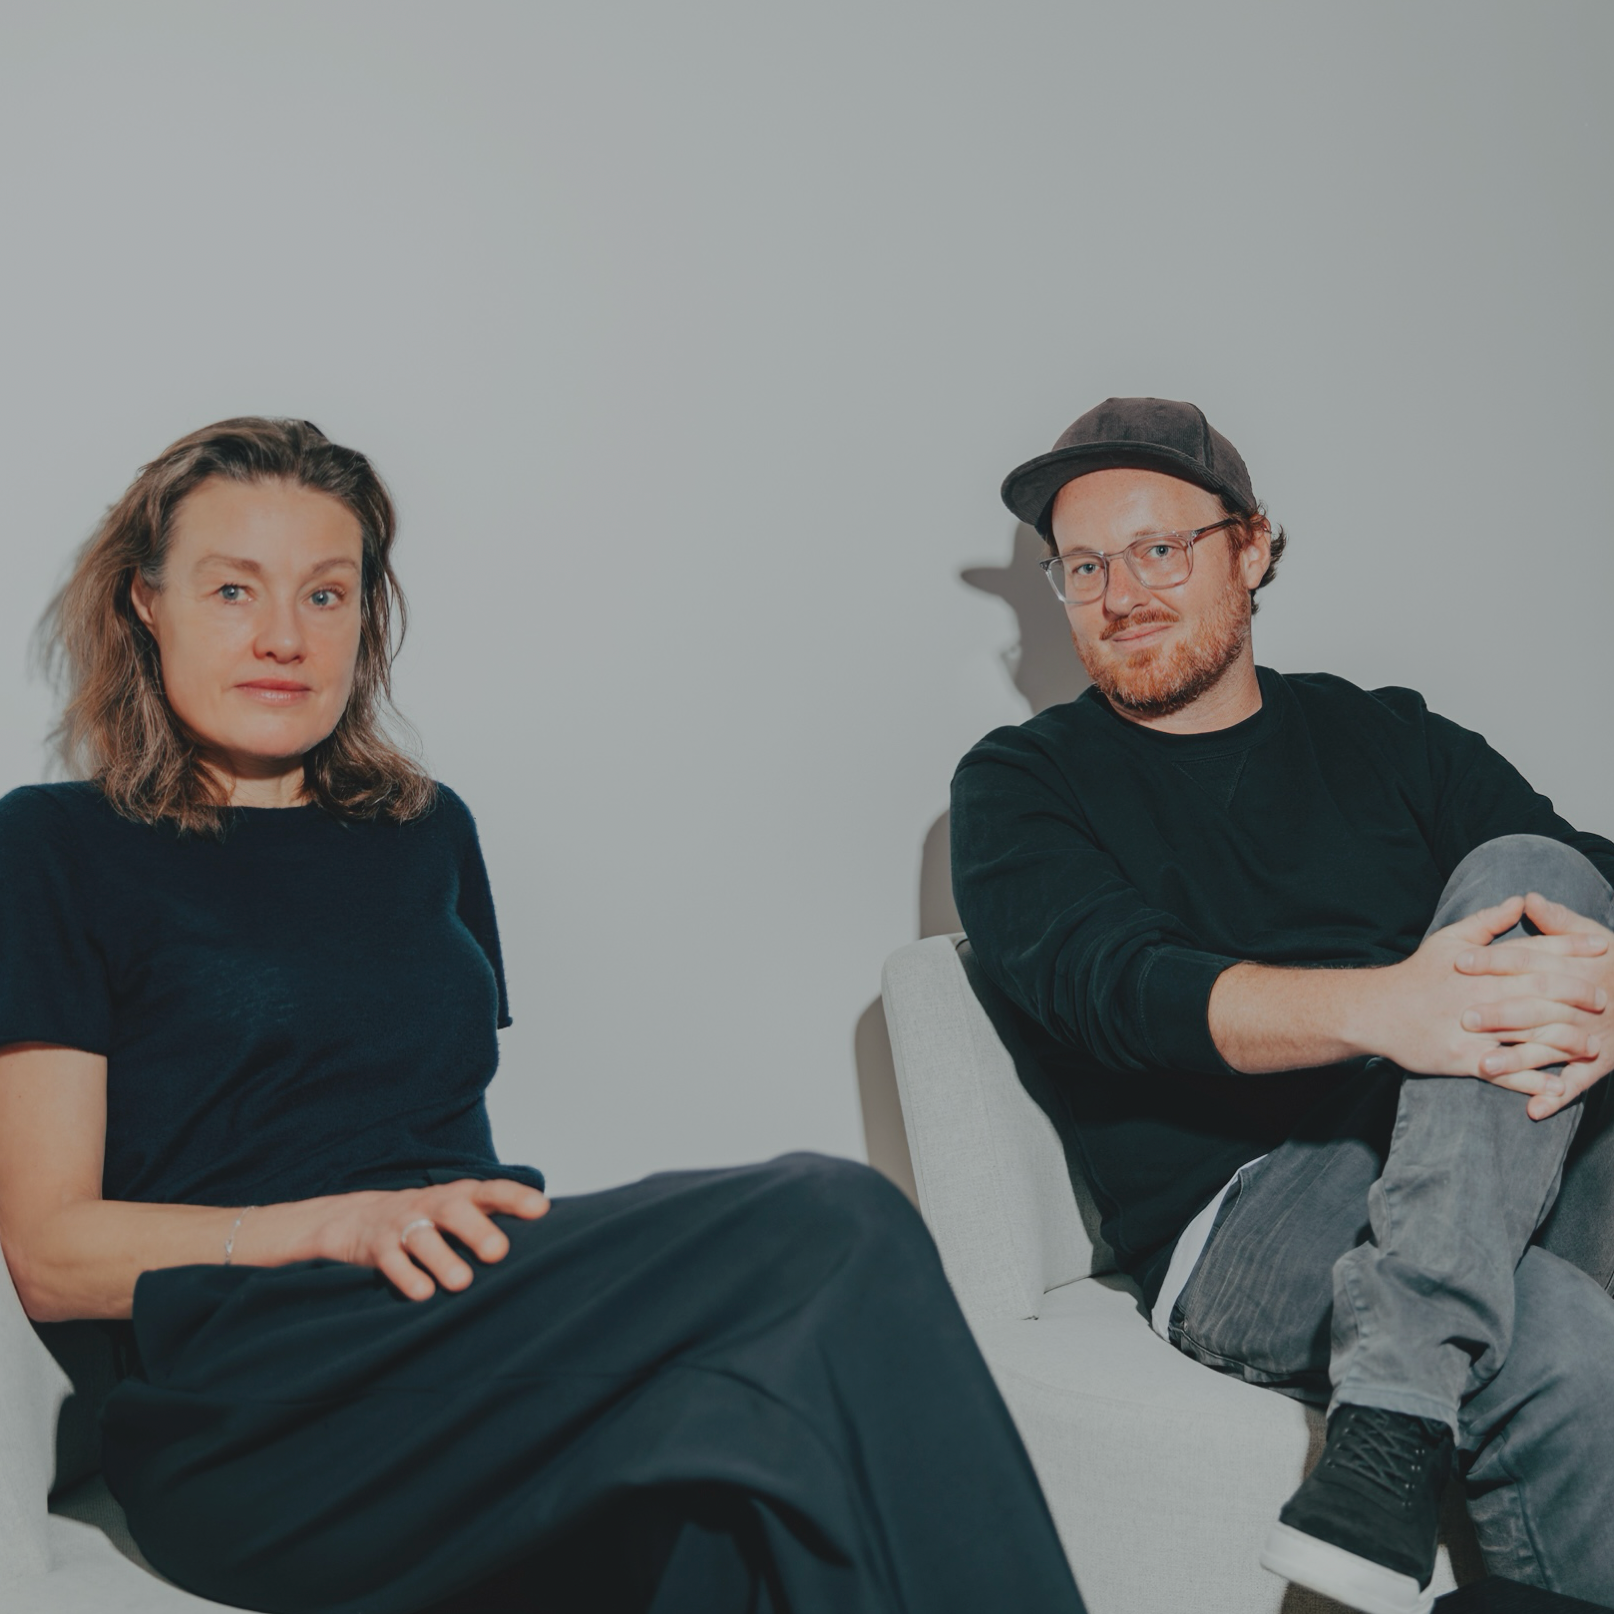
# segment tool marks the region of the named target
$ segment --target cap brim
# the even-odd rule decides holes
[[[1069,482],[1094,471],[1116,468],[1155,470],[1238,500],[1239,492],[1188,455],[1164,445],[1120,441],[1083,444],[1046,453],[1019,466],[1004,481],[1000,494],[1009,511],[1047,537],[1053,502],[1060,489]]]

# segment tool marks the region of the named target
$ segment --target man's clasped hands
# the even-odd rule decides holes
[[[1385,1053],[1405,1070],[1416,1074],[1473,1076],[1530,1096],[1526,1110],[1533,1120],[1544,1120],[1572,1102],[1614,1068],[1614,931],[1533,892],[1510,900],[1430,934],[1411,957],[1384,970]],[[1499,940],[1522,921],[1535,933]]]

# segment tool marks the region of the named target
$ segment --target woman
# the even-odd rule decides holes
[[[105,1474],[150,1562],[187,1589],[244,1607],[326,1614],[454,1608],[857,1611],[1078,1610],[1081,1606],[1025,1455],[947,1290],[929,1240],[902,1198],[866,1169],[805,1155],[736,1170],[676,1174],[551,1204],[538,1171],[497,1161],[482,1101],[508,1015],[492,901],[470,813],[383,736],[397,593],[391,499],[367,460],[301,421],[229,420],[182,439],[145,468],[87,545],[52,617],[70,689],[60,737],[88,781],[14,791],[0,803],[0,1243],[31,1317],[116,1319],[129,1369],[102,1412]]]

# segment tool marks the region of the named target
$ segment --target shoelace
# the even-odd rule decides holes
[[[1329,1462],[1338,1469],[1354,1473],[1400,1500],[1410,1496],[1440,1444],[1441,1426],[1376,1408],[1345,1406],[1335,1416],[1348,1420],[1338,1444],[1330,1443]]]

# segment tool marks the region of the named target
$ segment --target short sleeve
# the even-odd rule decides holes
[[[104,959],[92,936],[85,902],[78,836],[69,813],[48,788],[23,787],[0,799],[0,1046],[30,1042],[57,1044],[103,1055],[109,1051],[111,1028],[111,991]]]
[[[460,828],[457,914],[488,959],[496,980],[498,999],[497,1027],[502,1030],[512,1024],[492,892],[473,817],[461,799],[445,787],[439,786],[441,795],[462,821]]]

